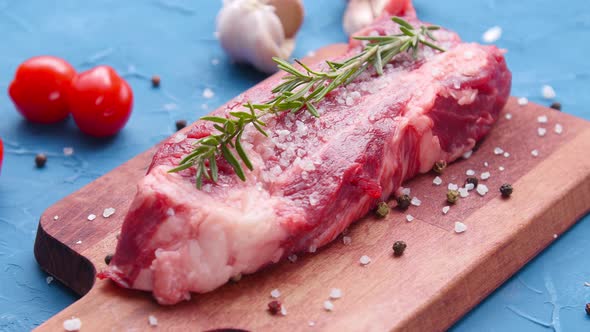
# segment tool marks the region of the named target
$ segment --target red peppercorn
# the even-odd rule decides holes
[[[278,301],[275,300],[268,303],[268,310],[272,315],[276,315],[281,312],[282,304]]]

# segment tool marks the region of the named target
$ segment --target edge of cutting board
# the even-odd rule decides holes
[[[37,331],[61,330],[63,321],[73,316],[82,318],[83,329],[141,330],[147,328],[147,315],[157,315],[160,329],[169,330],[203,330],[229,327],[256,330],[307,330],[309,319],[315,322],[314,329],[379,331],[386,330],[445,330],[518,270],[577,221],[590,207],[590,124],[583,120],[533,104],[520,108],[513,97],[505,108],[514,114],[513,124],[501,122],[472,158],[452,164],[442,177],[464,179],[464,169],[478,161],[506,136],[515,135],[514,129],[529,130],[536,136],[536,114],[549,114],[551,123],[559,121],[567,131],[558,138],[550,129],[547,138],[534,138],[538,145],[531,146],[527,140],[512,146],[510,140],[502,142],[512,155],[505,173],[492,170],[493,175],[488,182],[492,191],[484,197],[470,197],[453,208],[448,216],[432,217],[444,205],[436,199],[444,189],[431,186],[432,175],[422,175],[407,184],[421,196],[424,205],[405,213],[415,213],[416,222],[405,222],[405,214],[395,210],[384,220],[378,221],[370,216],[350,227],[353,245],[344,247],[336,241],[312,255],[304,255],[294,264],[283,262],[246,277],[238,283],[230,283],[213,292],[193,296],[194,300],[172,307],[158,306],[147,293],[121,289],[106,281],[95,281],[96,270],[104,268],[104,255],[113,251],[118,230],[135,191],[134,185],[145,173],[155,147],[141,154],[49,208],[41,217],[35,245],[35,256],[42,268],[83,297],[40,326]],[[272,317],[265,312],[269,290],[281,287],[281,298],[289,310],[287,317]],[[344,298],[335,301],[336,309],[329,314],[320,308],[330,288],[346,283]],[[515,193],[509,200],[501,199],[496,191],[500,177],[514,183]],[[394,239],[403,239],[410,245],[402,258],[391,258],[389,246]],[[465,234],[454,234],[452,222],[459,218],[470,227]],[[368,253],[374,261],[367,267],[358,267],[358,257]],[[118,209],[111,218],[102,218],[102,209],[112,206]],[[318,52],[318,56],[339,51],[344,46],[336,45]],[[531,159],[530,149],[541,148],[541,157]],[[84,218],[92,212],[99,217],[91,223]],[[99,195],[104,201],[95,201]]]

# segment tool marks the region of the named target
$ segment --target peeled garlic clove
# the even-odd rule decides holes
[[[251,64],[256,68],[264,72],[271,73],[277,70],[276,63],[272,62],[272,57],[288,58],[293,50],[294,44],[286,38],[284,28],[279,17],[275,12],[275,8],[259,0],[235,0],[226,1],[217,18],[217,31],[222,46],[234,61]]]
[[[293,38],[296,34],[301,26],[303,22],[304,14],[304,8],[300,0],[268,0],[268,4],[274,7],[276,15],[278,16],[283,26],[284,32],[286,38]]]

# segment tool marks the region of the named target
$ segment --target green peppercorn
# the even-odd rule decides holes
[[[403,241],[397,241],[393,244],[392,248],[395,256],[399,257],[400,256],[403,254],[407,246],[407,244]]]
[[[468,177],[465,182],[465,184],[473,184],[475,188],[476,186],[477,188],[478,183],[478,179],[475,177]]]
[[[35,156],[35,163],[37,168],[43,168],[45,165],[47,161],[47,157],[45,154],[41,153],[40,153]]]
[[[511,195],[513,191],[513,186],[512,188],[511,184],[505,183],[507,184],[503,184],[500,188],[501,195],[506,198],[510,196]]]
[[[447,201],[451,204],[455,204],[458,200],[460,196],[459,192],[456,190],[449,190],[447,193]]]
[[[113,257],[113,254],[109,254],[107,255],[106,255],[104,260],[107,265],[109,265]]]
[[[409,195],[408,195],[405,194],[398,197],[397,198],[397,207],[402,210],[406,210],[410,205],[411,203],[411,199]]]
[[[382,218],[386,217],[389,213],[390,209],[387,203],[385,202],[381,202],[377,204],[376,215],[381,218]]]
[[[434,165],[432,169],[435,173],[439,174],[443,174],[442,173],[447,166],[447,162],[443,160],[438,160]]]
[[[557,102],[553,102],[550,106],[550,108],[560,111],[561,111],[562,107],[561,103]]]

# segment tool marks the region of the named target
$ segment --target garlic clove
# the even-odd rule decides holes
[[[286,38],[293,38],[297,33],[301,26],[303,22],[304,16],[304,8],[301,0],[268,0],[268,4],[274,7],[276,15],[278,16],[283,26],[284,33]]]
[[[349,0],[349,2],[343,18],[343,27],[346,33],[351,35],[372,23],[377,18],[386,12],[389,15],[396,15],[415,16],[415,12],[410,0]]]
[[[277,72],[277,65],[271,58],[278,57],[285,59],[289,57],[294,48],[294,38],[286,38],[284,27],[275,8],[266,1],[258,0],[226,0],[217,18],[217,24],[218,38],[223,48],[234,61],[251,64],[259,70],[268,73]],[[286,8],[296,8],[297,4],[301,5],[300,0],[283,0],[282,5]],[[302,6],[300,11],[292,9],[293,13],[301,13],[299,20],[295,14],[294,25],[298,29],[303,16]],[[289,7],[288,2],[292,2],[294,7]]]

